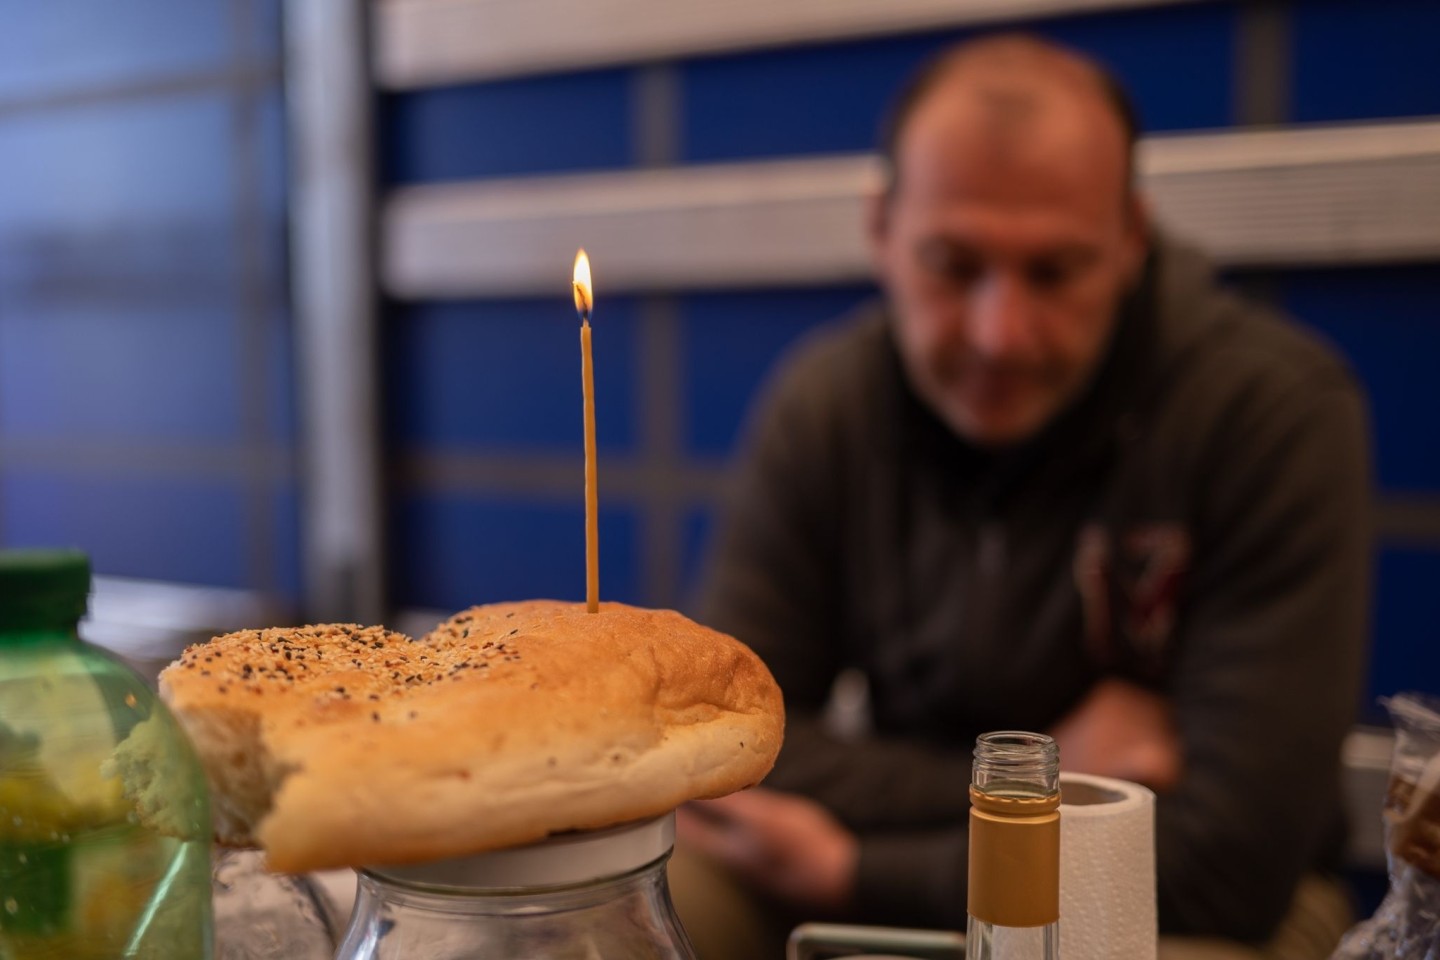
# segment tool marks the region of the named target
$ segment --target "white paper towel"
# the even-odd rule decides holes
[[[1155,960],[1157,949],[1157,927],[1154,849],[1154,795],[1149,789],[1130,782],[1080,774],[1061,773],[1060,960]]]

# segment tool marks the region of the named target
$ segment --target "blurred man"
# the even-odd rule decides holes
[[[1368,599],[1368,450],[1361,397],[1343,365],[1293,324],[1219,290],[1200,255],[1152,231],[1133,185],[1134,124],[1123,94],[1093,62],[1035,39],[999,36],[956,49],[923,71],[899,100],[884,142],[889,182],[872,204],[868,234],[886,299],[812,338],[780,372],[762,406],[714,560],[703,618],[751,645],[768,661],[788,699],[787,744],[767,787],[683,812],[682,840],[728,873],[700,895],[709,909],[738,892],[762,905],[756,941],[741,908],[723,915],[721,937],[751,955],[778,955],[787,925],[811,918],[964,929],[969,753],[977,733],[1010,727],[1051,732],[1060,744],[1062,768],[1138,781],[1156,789],[1158,886],[1161,933],[1217,940],[1165,940],[1170,956],[1325,956],[1348,919],[1344,898],[1319,876],[1335,865],[1340,837],[1339,750],[1357,701]],[[838,736],[822,715],[836,677],[848,669],[868,681],[871,731],[858,738]],[[693,871],[710,869],[688,855],[675,869],[681,913],[705,949],[714,918],[695,906]]]

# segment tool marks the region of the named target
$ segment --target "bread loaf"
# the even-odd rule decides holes
[[[160,693],[192,738],[209,775],[217,836],[227,844],[263,846],[271,869],[288,872],[444,858],[535,841],[553,833],[600,827],[662,813],[689,799],[718,796],[755,784],[768,772],[780,747],[784,720],[780,692],[766,668],[745,645],[673,613],[605,603],[597,615],[574,603],[534,601],[481,606],[459,613],[419,641],[380,628],[334,625],[243,631],[189,649],[160,675]]]

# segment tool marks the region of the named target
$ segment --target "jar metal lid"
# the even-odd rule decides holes
[[[386,881],[434,889],[442,888],[460,892],[505,892],[574,885],[628,873],[667,855],[673,847],[675,832],[673,811],[656,818],[593,831],[581,831],[556,835],[530,845],[417,864],[367,867],[362,872]]]

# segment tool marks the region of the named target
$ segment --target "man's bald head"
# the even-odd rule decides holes
[[[1122,153],[1126,194],[1133,178],[1133,154],[1138,128],[1135,111],[1126,92],[1112,74],[1094,60],[1059,45],[1025,34],[1004,34],[964,43],[933,58],[916,72],[896,98],[882,128],[881,151],[886,168],[887,192],[894,192],[901,168],[900,155],[910,121],[923,107],[968,115],[980,140],[990,149],[1001,153],[1066,112],[1090,121],[1091,136],[1110,137]]]
[[[1130,183],[1133,123],[1120,90],[1095,63],[1061,48],[1027,37],[1004,36],[972,43],[947,54],[920,73],[900,100],[884,141],[890,168],[889,190],[871,199],[869,233],[876,270],[890,301],[896,342],[914,391],[962,438],[986,446],[1014,445],[1033,436],[1079,396],[1098,369],[1116,325],[1120,300],[1139,280],[1148,244],[1145,212]]]

